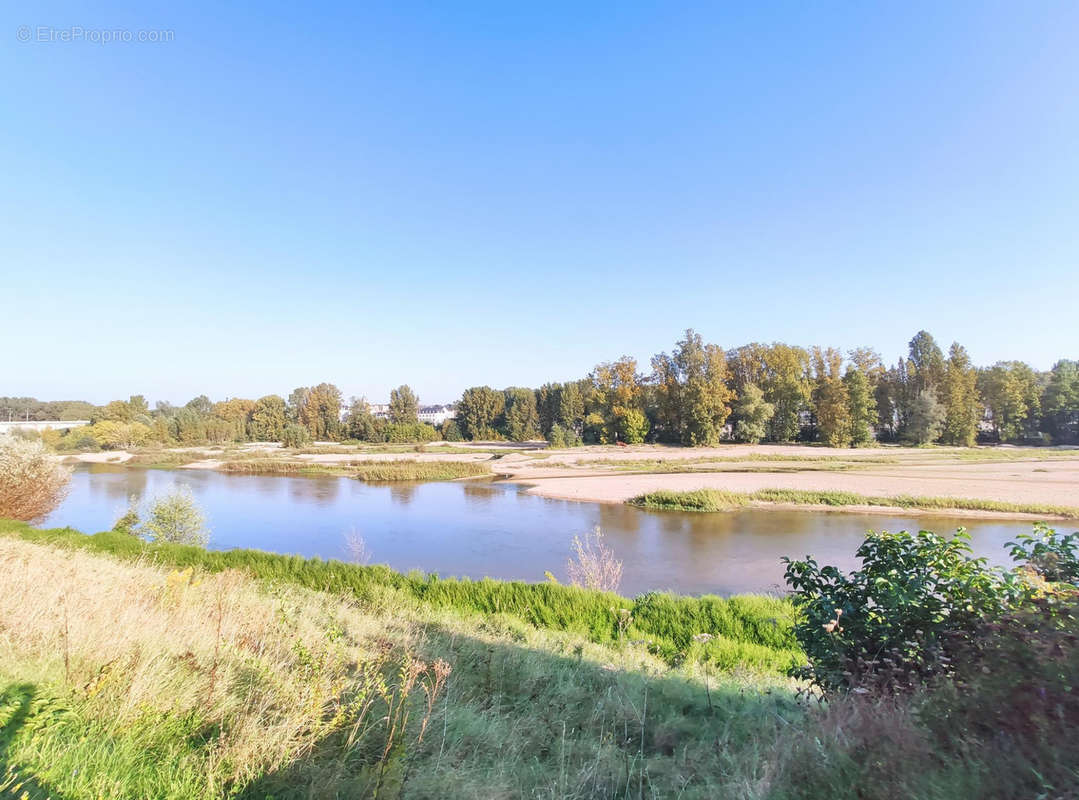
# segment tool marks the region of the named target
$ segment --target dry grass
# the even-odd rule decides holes
[[[242,573],[231,571],[208,576],[188,570],[173,572],[3,539],[0,543],[0,570],[5,576],[5,589],[0,594],[0,673],[18,680],[40,680],[43,675],[68,688],[84,711],[118,729],[134,726],[147,715],[175,718],[191,717],[220,732],[206,764],[208,789],[239,784],[291,761],[346,721],[367,726],[370,707],[357,698],[371,697],[381,672],[399,662],[417,665],[408,654],[373,643],[384,633],[378,623],[340,600],[299,590],[279,588],[270,597]]]
[[[0,517],[32,522],[41,520],[56,508],[65,495],[72,471],[53,458],[40,441],[15,438],[0,439]]]
[[[605,544],[601,529],[597,526],[590,534],[586,534],[583,540],[575,535],[573,542],[573,555],[567,563],[567,570],[572,584],[588,589],[609,592],[617,592],[620,586],[623,570],[623,562],[617,559],[612,548]]]

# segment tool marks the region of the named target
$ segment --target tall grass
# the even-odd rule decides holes
[[[724,599],[716,596],[685,597],[664,593],[651,593],[631,599],[611,593],[552,583],[457,579],[412,573],[405,575],[384,566],[365,566],[246,550],[213,551],[166,543],[145,543],[125,534],[106,532],[88,536],[71,529],[38,530],[20,523],[0,521],[0,535],[137,559],[179,568],[194,567],[215,573],[235,568],[262,580],[354,597],[364,603],[384,602],[388,592],[395,600],[470,616],[508,615],[538,629],[574,633],[602,645],[634,640],[670,664],[687,658],[727,669],[742,667],[782,672],[803,659],[793,634],[794,609],[786,600],[755,594]],[[711,638],[699,642],[701,634]]]
[[[778,732],[802,720],[788,679],[737,674],[706,685],[688,664],[673,670],[640,647],[602,647],[573,634],[544,632],[503,613],[472,620],[443,610],[415,607],[385,595],[379,603],[363,604],[232,573],[174,569],[0,539],[0,566],[20,572],[0,598],[2,617],[28,620],[0,638],[0,796],[84,798],[207,800],[211,798],[372,797],[386,798],[595,797],[758,797]],[[65,653],[73,666],[65,678]]]
[[[442,481],[491,475],[490,467],[482,462],[394,460],[356,460],[321,464],[297,460],[271,459],[226,461],[218,468],[224,472],[238,474],[329,475],[343,475],[366,481]]]
[[[1079,520],[1079,507],[1032,503],[1014,503],[985,499],[905,495],[873,496],[841,491],[767,488],[745,493],[711,489],[684,491],[664,490],[643,494],[630,499],[629,503],[645,509],[714,512],[732,510],[754,504],[786,504],[840,507],[860,506],[889,507],[928,510],[971,510],[1004,513],[1045,515]]]

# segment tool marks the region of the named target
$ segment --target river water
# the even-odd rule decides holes
[[[727,513],[649,512],[627,506],[555,500],[529,495],[515,484],[488,481],[373,485],[349,478],[231,475],[209,470],[155,470],[93,465],[76,469],[67,499],[44,523],[49,527],[70,526],[89,533],[108,529],[126,507],[129,496],[151,497],[187,486],[205,511],[211,531],[210,547],[220,549],[243,547],[290,554],[348,559],[350,536],[362,536],[374,562],[404,571],[416,569],[441,575],[542,581],[547,569],[564,581],[573,538],[600,526],[609,544],[624,563],[623,594],[666,589],[688,594],[782,591],[782,555],[813,558],[848,569],[856,566],[853,555],[867,530],[913,530],[922,528],[944,533],[963,525],[971,531],[976,552],[994,563],[1009,563],[1003,544],[1031,526],[1026,521],[955,519],[934,515],[900,517],[817,511],[745,510]]]

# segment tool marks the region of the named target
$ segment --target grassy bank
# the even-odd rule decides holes
[[[441,481],[490,475],[492,469],[483,462],[393,460],[389,461],[371,460],[359,460],[321,464],[300,460],[272,459],[226,461],[218,467],[220,471],[237,474],[304,475],[344,475],[366,481]]]
[[[667,663],[698,662],[722,669],[748,667],[780,673],[803,658],[792,634],[793,608],[784,600],[760,595],[687,597],[655,592],[633,599],[551,582],[535,583],[440,578],[416,573],[402,574],[383,566],[364,566],[248,550],[211,551],[180,545],[146,543],[125,533],[105,532],[89,536],[70,529],[39,530],[18,522],[0,521],[0,535],[56,546],[148,561],[173,568],[196,568],[212,573],[238,569],[253,578],[346,596],[365,603],[382,602],[389,595],[396,602],[444,610],[473,617],[497,614],[537,629],[573,633],[602,646],[633,642]]]
[[[756,796],[745,791],[767,777],[768,755],[782,729],[803,719],[789,680],[765,674],[707,675],[686,665],[672,668],[640,647],[597,644],[580,635],[537,629],[503,613],[477,619],[414,603],[389,590],[363,601],[280,582],[258,581],[245,571],[173,571],[156,564],[2,538],[0,561],[11,573],[0,599],[0,621],[21,620],[0,636],[0,797],[77,800],[333,797],[426,798]]]
[[[755,504],[787,504],[838,507],[864,506],[887,507],[936,511],[965,510],[1043,515],[1079,520],[1079,507],[1038,504],[1013,503],[982,499],[902,495],[874,496],[838,491],[775,489],[763,489],[746,493],[712,489],[700,489],[689,491],[675,491],[663,490],[640,495],[629,500],[630,504],[646,509],[709,512],[729,511]]]

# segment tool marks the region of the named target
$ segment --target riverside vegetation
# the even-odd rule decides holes
[[[964,510],[1052,516],[1069,519],[1079,519],[1079,507],[1032,503],[1028,504],[968,498],[913,496],[906,495],[872,496],[849,492],[820,490],[764,489],[751,492],[737,492],[714,489],[700,489],[684,491],[661,490],[640,495],[629,500],[630,504],[647,509],[704,512],[723,512],[758,504],[784,504],[837,507],[865,506],[940,511]]]
[[[236,550],[219,553],[176,541],[200,541],[203,523],[193,505],[183,500],[128,509],[113,530],[89,536],[70,529],[40,530],[20,521],[0,521],[0,565],[7,582],[0,596],[0,794],[19,798],[416,797],[955,798],[1070,797],[1079,792],[1079,648],[1079,538],[1039,525],[1010,545],[1017,570],[990,569],[970,553],[964,532],[948,539],[928,533],[869,534],[858,553],[863,566],[849,575],[808,558],[786,562],[790,597],[618,596],[618,565],[598,532],[575,541],[579,586],[443,579],[370,566]],[[40,445],[2,462],[37,459]],[[23,515],[38,519],[52,499],[43,502]]]
[[[90,426],[45,432],[45,443],[64,452],[270,440],[297,449],[315,440],[391,443],[501,439],[520,441],[543,438],[556,448],[582,444],[662,442],[691,446],[714,445],[720,442],[818,442],[832,447],[865,446],[878,442],[935,443],[966,447],[976,443],[1079,444],[1079,360],[1060,359],[1047,373],[1015,360],[976,368],[963,346],[953,342],[946,355],[928,331],[920,331],[908,342],[908,356],[887,368],[876,351],[862,347],[843,352],[831,347],[752,343],[727,350],[705,341],[690,328],[670,353],[655,354],[646,373],[629,357],[598,364],[586,378],[533,388],[476,386],[466,389],[454,407],[455,416],[438,427],[419,421],[420,400],[407,384],[392,390],[386,416],[375,416],[365,398],[352,398],[346,407],[341,391],[332,382],[294,389],[287,398],[270,394],[258,399],[235,398],[215,403],[202,394],[180,407],[160,401],[153,410],[142,394],[97,407],[81,402],[46,403],[30,398],[0,398],[0,415],[40,419],[90,419]]]

